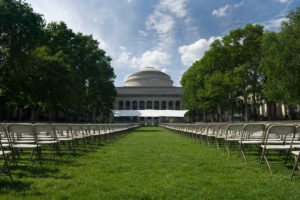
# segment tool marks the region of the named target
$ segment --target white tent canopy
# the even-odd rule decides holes
[[[189,111],[187,110],[112,110],[114,117],[184,117],[185,113]]]

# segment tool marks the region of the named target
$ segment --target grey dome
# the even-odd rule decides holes
[[[128,87],[171,87],[173,86],[173,82],[170,77],[170,76],[153,67],[145,67],[147,68],[143,68],[136,72],[130,75],[126,81],[125,82],[125,86]]]

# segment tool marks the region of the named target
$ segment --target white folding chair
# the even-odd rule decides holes
[[[260,168],[264,159],[265,160],[271,174],[273,174],[268,158],[268,153],[270,150],[283,152],[286,153],[285,165],[287,163],[288,157],[293,147],[293,141],[295,134],[295,126],[293,125],[281,125],[275,124],[277,125],[270,125],[267,129],[266,136],[264,139],[263,144],[261,144],[262,152],[260,162]],[[285,141],[287,137],[291,137],[291,141],[290,144],[286,144]],[[274,139],[278,139],[277,144],[273,143]]]
[[[5,137],[6,138],[8,138],[8,136],[7,132],[6,127],[0,124],[0,157],[3,157],[4,159],[4,163],[2,168],[2,172],[0,171],[3,175],[5,175],[9,176],[11,181],[13,181],[13,179],[10,171],[10,167],[9,156],[12,155],[12,152],[4,148],[9,146],[3,145],[2,146],[2,141],[6,141]],[[8,172],[6,173],[5,174],[5,169]]]

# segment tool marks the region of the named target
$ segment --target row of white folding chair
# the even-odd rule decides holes
[[[0,157],[4,157],[4,162],[3,169],[7,170],[9,175],[12,181],[12,178],[9,167],[9,156],[13,154],[13,161],[16,162],[15,156],[20,154],[20,150],[32,150],[32,156],[34,153],[41,166],[41,154],[42,146],[47,145],[51,145],[56,146],[55,150],[59,150],[58,144],[62,142],[70,142],[79,139],[83,139],[87,137],[95,136],[100,135],[106,135],[126,130],[132,128],[138,127],[138,124],[111,124],[107,125],[73,124],[37,124],[20,123],[16,124],[0,124]]]
[[[220,125],[212,124],[207,126],[203,124],[198,126],[204,127],[205,131],[201,131],[200,135],[201,134],[208,136],[214,136],[217,138],[224,138],[225,142],[225,146],[229,153],[227,142],[238,142],[240,145],[240,151],[246,161],[245,153],[244,150],[246,146],[250,145],[254,145],[258,146],[258,149],[261,149],[261,157],[260,166],[264,160],[269,168],[271,175],[272,173],[271,166],[268,159],[267,152],[271,150],[276,151],[282,151],[286,153],[286,157],[285,162],[289,161],[288,160],[288,156],[292,153],[295,157],[295,161],[293,170],[291,180],[297,167],[300,168],[298,162],[300,155],[300,151],[295,151],[296,149],[300,149],[300,136],[300,126],[293,124],[283,124],[275,123],[277,124],[263,123],[254,123],[250,124],[218,124]],[[174,129],[174,125],[168,124],[170,125],[162,125],[165,127],[170,129]],[[192,130],[193,134],[198,131]],[[216,125],[218,127],[216,131],[215,129]],[[225,132],[225,138],[223,137]],[[185,125],[188,126],[192,125]]]

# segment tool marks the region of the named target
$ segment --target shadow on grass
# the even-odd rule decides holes
[[[32,182],[12,181],[14,182],[9,181],[1,180],[0,185],[0,193],[4,193],[4,192],[9,190],[10,191],[14,191],[19,192],[27,190],[30,190],[30,188],[32,184]]]
[[[137,132],[143,132],[141,133],[145,132],[143,133],[156,132],[161,132],[161,130],[152,129],[148,130],[138,129],[136,130],[130,131],[134,133]]]

